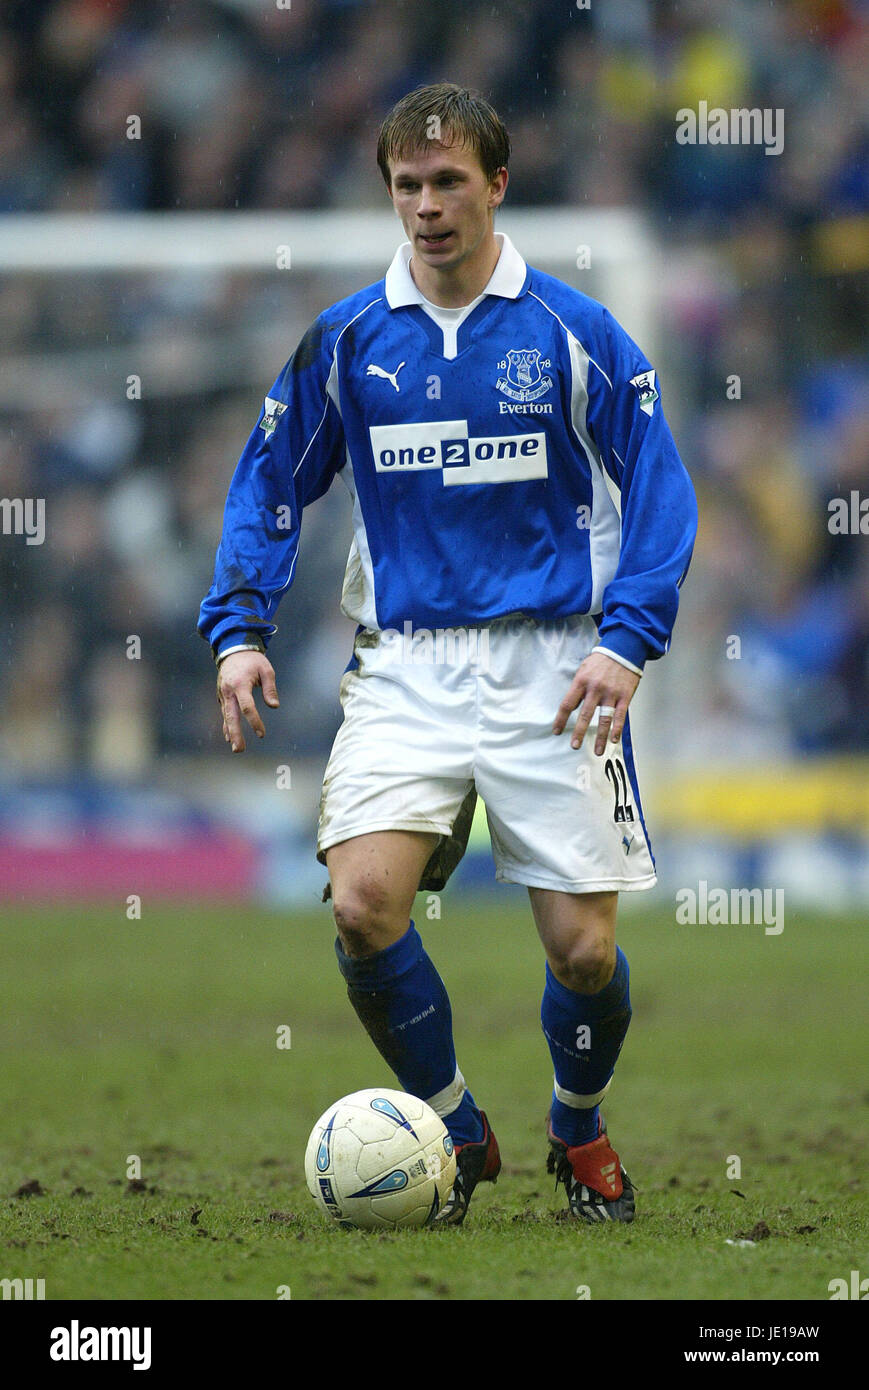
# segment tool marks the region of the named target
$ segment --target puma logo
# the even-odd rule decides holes
[[[397,393],[400,389],[396,378],[400,370],[406,364],[403,360],[396,368],[393,374],[374,364],[367,365],[367,375],[382,378],[391,382]]]

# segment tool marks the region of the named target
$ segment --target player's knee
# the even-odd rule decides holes
[[[357,957],[369,955],[382,948],[384,933],[387,929],[390,918],[388,894],[377,884],[369,884],[362,887],[342,890],[340,895],[336,894],[333,907],[333,912],[336,928],[344,951],[350,956]]]
[[[597,994],[609,983],[614,972],[616,960],[614,946],[608,938],[595,936],[587,937],[582,936],[550,952],[550,967],[558,980],[568,988],[580,994]]]

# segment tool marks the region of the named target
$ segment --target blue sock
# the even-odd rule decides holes
[[[444,984],[424,949],[412,920],[405,935],[384,950],[363,958],[348,957],[337,938],[334,946],[341,972],[348,984],[348,997],[375,1046],[396,1075],[402,1090],[427,1101],[439,1113],[456,1145],[482,1140],[483,1126],[478,1109],[457,1067],[453,1041],[451,1008]]]
[[[610,1080],[631,1019],[628,961],[618,947],[615,972],[609,983],[598,994],[586,995],[575,992],[556,979],[547,962],[546,981],[541,1010],[541,1021],[554,1063],[555,1083],[552,1102],[551,1124],[554,1134],[570,1146],[589,1142],[597,1137],[599,1109],[597,1102]]]

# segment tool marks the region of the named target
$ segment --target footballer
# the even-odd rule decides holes
[[[216,657],[225,737],[235,753],[245,750],[243,723],[264,736],[253,690],[277,707],[275,672],[266,656],[277,606],[295,574],[303,509],[340,477],[353,497],[353,536],[340,603],[359,627],[340,691],[344,715],[324,775],[316,853],[329,872],[338,965],[357,1016],[404,1089],[424,1100],[443,1118],[456,1147],[458,1173],[438,1223],[461,1223],[478,1182],[496,1179],[501,1163],[496,1138],[457,1064],[448,993],[410,917],[417,890],[441,888],[464,852],[477,793],[485,802],[497,879],[526,886],[546,960],[541,1019],[555,1074],[547,1127],[549,1169],[564,1186],[569,1210],[581,1222],[632,1221],[635,1195],[600,1113],[631,1018],[628,963],[616,940],[618,894],[654,886],[655,868],[641,807],[627,712],[647,663],[667,652],[697,527],[695,495],[664,417],[655,370],[606,308],[559,280],[530,267],[494,222],[508,185],[509,137],[495,110],[477,94],[445,82],[417,89],[395,104],[379,131],[377,161],[406,237],[383,278],[322,312],[271,388],[231,483],[212,587],[202,604],[198,628]]]

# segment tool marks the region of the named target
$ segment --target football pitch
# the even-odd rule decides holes
[[[302,1166],[312,1122],[339,1096],[366,1086],[397,1084],[357,1024],[335,964],[329,910],[282,914],[246,906],[192,907],[144,903],[139,921],[119,907],[2,910],[0,1202],[0,1278],[43,1279],[46,1299],[625,1300],[828,1300],[830,1280],[869,1273],[869,1230],[865,1194],[867,1083],[861,920],[789,914],[780,936],[766,935],[762,926],[682,926],[643,907],[623,914],[619,938],[631,964],[634,1016],[606,1109],[611,1138],[637,1188],[638,1216],[632,1227],[587,1227],[570,1222],[545,1166],[544,1122],[552,1068],[538,1023],[543,959],[522,892],[481,900],[451,889],[442,896],[440,921],[427,921],[422,897],[415,921],[451,993],[459,1064],[498,1134],[504,1166],[498,1184],[479,1187],[464,1228],[373,1234],[328,1226],[307,1194]]]

